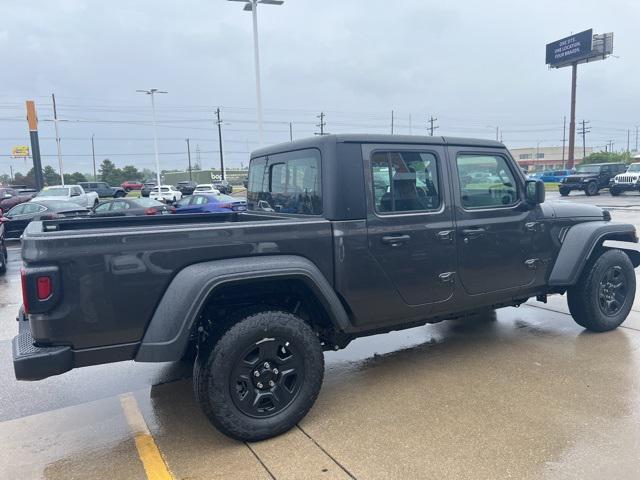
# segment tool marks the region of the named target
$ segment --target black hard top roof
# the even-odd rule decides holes
[[[405,135],[375,134],[333,134],[331,135],[309,137],[291,142],[282,143],[261,148],[251,153],[251,158],[256,157],[299,149],[316,147],[333,143],[372,143],[438,145],[475,146],[480,147],[507,148],[501,143],[493,140],[456,137]]]

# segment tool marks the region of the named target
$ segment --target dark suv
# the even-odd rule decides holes
[[[562,196],[567,196],[573,190],[583,190],[588,196],[597,195],[600,189],[608,187],[611,180],[617,175],[626,171],[626,164],[622,163],[601,163],[599,164],[590,164],[580,165],[576,167],[576,172],[562,179],[559,187],[559,191]]]
[[[192,195],[198,183],[194,181],[181,181],[176,184],[176,189],[180,191],[183,195],[183,196]]]
[[[232,193],[233,189],[232,185],[226,180],[216,180],[218,181],[213,181],[213,185],[219,190],[221,194],[228,195]]]
[[[123,188],[119,187],[111,187],[108,183],[104,182],[79,182],[79,185],[82,186],[85,192],[93,192],[97,193],[100,198],[111,197],[116,198],[120,198],[126,196],[127,192]]]

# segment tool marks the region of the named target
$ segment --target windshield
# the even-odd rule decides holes
[[[596,165],[581,165],[577,167],[576,168],[576,173],[580,174],[589,173],[599,173],[600,171],[600,166]]]
[[[630,165],[627,171],[630,172],[640,172],[640,163],[635,163]]]
[[[68,197],[69,195],[69,189],[60,187],[61,188],[45,188],[35,196],[41,197],[48,196],[53,196]]]

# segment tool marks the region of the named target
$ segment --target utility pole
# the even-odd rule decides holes
[[[192,166],[191,162],[190,145],[190,140],[188,137],[186,140],[187,148],[188,160],[188,164],[189,178],[191,182],[192,180]]]
[[[55,137],[57,149],[57,154],[59,167],[59,171],[61,180],[61,185],[64,186],[63,162],[61,152],[61,145],[58,126],[57,110],[56,107],[55,95],[52,92],[52,96],[54,119]]]
[[[638,152],[638,136],[639,128],[637,125],[635,128],[635,151]]]
[[[586,134],[590,132],[591,128],[586,125],[591,122],[583,120],[581,123],[581,128],[579,132],[578,132],[581,136],[582,134],[583,152],[583,160],[586,156]]]
[[[320,122],[320,123],[315,126],[320,128],[320,132],[318,134],[316,131],[315,135],[325,135],[324,127],[326,126],[326,122],[324,120],[325,116],[326,116],[323,111],[315,118],[319,118]]]
[[[439,128],[439,126],[435,126],[434,123],[436,120],[437,122],[437,118],[431,116],[428,121],[429,125],[428,129],[429,131],[429,135],[432,136],[433,136],[434,132],[434,130]]]
[[[496,141],[499,141],[499,126],[496,126]]]
[[[394,112],[395,111],[391,110],[391,135],[395,134],[394,133]]]
[[[566,137],[566,116],[563,116],[563,130],[562,151],[562,161],[563,169],[566,169],[565,149]]]
[[[293,137],[292,122],[289,122],[289,128],[290,138],[290,142],[294,141],[293,140]]]
[[[196,146],[196,169],[201,169],[201,151],[198,143]]]
[[[94,181],[97,181],[96,162],[95,155],[94,138],[94,134],[92,134],[91,139],[92,154],[93,164]]]
[[[577,64],[575,61],[572,65],[571,100],[569,134],[568,161],[567,168],[572,169],[574,165],[575,134],[576,128],[575,121],[576,99],[577,71]]]
[[[223,144],[222,139],[221,126],[222,122],[220,116],[220,110],[219,106],[216,110],[217,123],[219,142],[220,160],[221,176],[222,180],[225,180],[224,160],[223,155]],[[262,137],[260,140],[262,144]]]
[[[627,153],[631,152],[630,151],[630,131],[628,128],[627,133]]]
[[[412,135],[412,117],[410,113],[408,118],[409,126],[409,134]]]

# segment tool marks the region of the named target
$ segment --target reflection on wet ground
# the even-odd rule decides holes
[[[500,310],[496,316],[486,315],[356,340],[346,350],[327,353],[325,383],[315,407],[296,429],[278,438],[253,444],[238,443],[219,434],[199,411],[187,379],[135,391],[135,396],[149,429],[174,478],[437,478],[635,478],[640,469],[640,428],[638,360],[639,332],[626,327],[606,334],[588,334],[576,325],[568,315],[529,306]],[[102,400],[0,423],[0,478],[73,478],[146,478],[117,396]]]

